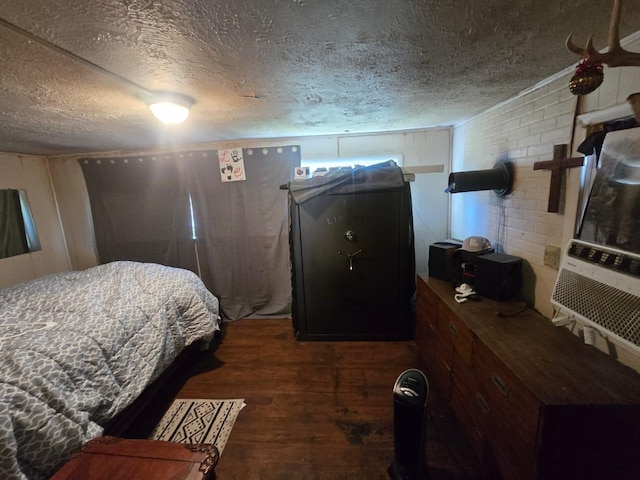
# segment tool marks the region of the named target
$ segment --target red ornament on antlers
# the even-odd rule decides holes
[[[603,64],[613,67],[628,66],[640,66],[640,53],[628,52],[621,47],[619,37],[619,27],[622,5],[622,0],[615,0],[609,27],[608,48],[607,53],[600,53],[593,47],[592,36],[589,37],[586,48],[577,47],[572,41],[572,34],[566,39],[566,46],[568,50],[582,57],[569,84],[570,91],[577,95],[584,95],[592,92],[600,86],[604,78],[603,69]]]

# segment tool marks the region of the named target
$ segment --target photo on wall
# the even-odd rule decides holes
[[[632,128],[608,133],[604,141],[599,162],[599,167],[589,197],[578,238],[585,241],[640,254],[640,128]]]
[[[218,150],[218,157],[221,176],[221,182],[243,181],[246,180],[244,161],[243,152],[241,148],[237,148],[231,149]]]

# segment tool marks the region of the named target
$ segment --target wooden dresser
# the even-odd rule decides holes
[[[53,476],[50,480],[130,480],[134,479],[155,480],[212,480],[216,479],[214,469],[219,457],[216,447],[208,444],[194,445],[152,440],[121,439],[114,437],[99,437],[85,444],[80,452],[69,461]]]
[[[555,480],[586,479],[640,479],[640,374],[583,342],[564,328],[555,327],[549,320],[530,309],[512,316],[498,316],[497,311],[508,313],[512,305],[485,299],[458,304],[453,297],[455,292],[449,283],[426,276],[417,276],[416,341],[430,374],[429,380],[435,382],[464,428],[471,444],[485,470],[486,478]]]

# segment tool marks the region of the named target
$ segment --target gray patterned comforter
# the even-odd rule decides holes
[[[210,340],[218,328],[218,301],[192,272],[158,265],[129,262],[116,262],[77,272],[67,272],[48,276],[0,291],[0,480],[48,478],[72,452],[85,442],[101,434],[101,425],[123,409],[172,362],[184,347],[200,339]]]

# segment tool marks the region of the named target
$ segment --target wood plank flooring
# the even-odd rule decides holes
[[[393,459],[393,410],[392,387],[400,373],[409,368],[419,368],[427,373],[419,362],[415,342],[299,342],[294,337],[290,319],[248,319],[224,324],[219,346],[205,355],[177,394],[176,398],[244,398],[247,405],[240,413],[216,470],[220,480],[246,479],[388,479],[387,469]],[[460,428],[442,403],[433,383],[429,400],[426,453],[431,480],[448,479],[478,479],[477,466]]]

